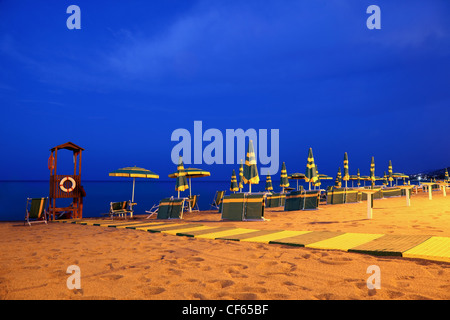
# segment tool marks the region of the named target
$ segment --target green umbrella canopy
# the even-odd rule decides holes
[[[134,202],[135,180],[135,178],[148,178],[159,179],[159,175],[149,170],[142,168],[134,166],[135,167],[126,167],[113,171],[109,173],[109,176],[118,177],[128,177],[133,178],[132,200],[130,201]]]
[[[344,157],[343,164],[344,166],[344,170],[342,180],[347,181],[349,180],[350,176],[349,177],[349,172],[348,157],[347,152],[345,152]]]
[[[289,187],[289,182],[286,168],[285,163],[284,161],[282,164],[282,168],[280,178],[280,187],[284,188]]]
[[[206,177],[211,175],[209,171],[204,170],[196,168],[184,168],[185,177],[188,179],[189,179],[189,184],[190,196],[191,194],[191,189],[192,191],[191,182],[191,178],[195,178]],[[171,178],[177,178],[178,176],[178,171],[168,175]]]
[[[184,168],[185,176],[188,178],[196,178],[210,176],[210,172],[201,169],[195,168]],[[170,178],[174,178],[178,177],[178,171],[168,175]]]
[[[270,174],[268,173],[266,177],[266,181],[265,190],[271,191],[272,190],[273,190],[272,182]]]
[[[186,173],[184,169],[183,160],[182,162],[182,157],[179,157],[179,162],[177,168],[177,174],[175,190],[178,191],[184,191],[188,189],[189,188],[186,177]]]
[[[159,175],[149,170],[142,168],[134,166],[135,167],[127,167],[116,170],[109,173],[109,176],[121,177],[142,178],[150,178],[159,179]]]
[[[233,168],[232,174],[230,187],[230,191],[234,191],[234,192],[239,190],[239,189],[236,176],[235,171]]]
[[[307,162],[307,166],[305,176],[305,181],[308,182],[314,183],[317,179],[317,175],[316,168],[313,155],[312,148],[309,148],[309,150]]]
[[[247,184],[258,184],[260,180],[259,177],[257,168],[256,163],[256,159],[252,140],[250,140],[248,146],[244,168],[243,181]]]

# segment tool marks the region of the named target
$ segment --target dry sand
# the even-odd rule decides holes
[[[378,257],[362,254],[286,246],[282,245],[200,239],[134,230],[58,223],[37,224],[30,227],[18,222],[0,223],[0,299],[17,299],[188,299],[260,299],[277,300],[312,299],[450,299],[450,263],[395,257]],[[450,237],[450,196],[444,198],[440,192],[434,192],[432,202],[424,192],[412,197],[412,207],[405,207],[405,197],[375,200],[372,220],[366,220],[366,203],[338,205],[324,205],[315,211],[284,212],[279,209],[266,209],[265,216],[271,221],[259,222],[220,222],[220,215],[211,211],[184,214],[184,220],[210,225],[279,230],[319,230],[368,233],[433,235]],[[81,271],[81,289],[68,290],[66,283],[69,276],[66,272],[69,265],[78,265]],[[369,275],[365,272],[370,265],[379,265],[381,273],[381,289],[368,289],[366,282]]]

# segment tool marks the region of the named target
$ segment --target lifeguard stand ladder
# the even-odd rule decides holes
[[[50,149],[51,154],[48,160],[48,167],[50,171],[50,189],[49,193],[50,207],[49,217],[51,220],[55,220],[55,216],[59,213],[64,212],[72,212],[72,218],[82,218],[84,190],[81,185],[81,154],[84,149],[71,142],[68,142]],[[58,151],[64,149],[65,149],[73,152],[74,166],[74,171],[73,175],[57,175],[57,161]],[[61,198],[73,198],[72,204],[68,207],[56,207],[56,200]]]

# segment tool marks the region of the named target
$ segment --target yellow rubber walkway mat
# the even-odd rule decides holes
[[[134,228],[137,230],[148,231],[161,232],[158,230],[155,229],[161,228],[165,226],[186,226],[186,224],[182,223],[183,224],[177,223],[179,224],[173,223],[166,223],[168,222],[156,225],[152,225],[139,227]]]
[[[245,239],[257,237],[264,236],[276,233],[282,230],[257,230],[251,232],[240,234],[236,234],[227,236],[223,236],[216,239],[227,240],[238,241],[245,240]]]
[[[213,228],[207,226],[201,225],[188,225],[183,229],[165,230],[161,232],[174,235],[177,235],[184,232],[191,232],[209,230]]]
[[[431,237],[430,236],[416,235],[385,235],[381,237],[374,240],[347,250],[351,252],[365,253],[375,255],[383,255],[402,256],[402,253],[422,243]]]
[[[251,237],[243,239],[240,239],[240,241],[252,242],[267,243],[281,239],[297,236],[303,234],[310,232],[308,231],[276,231],[276,232],[268,234],[256,236]]]
[[[320,241],[305,245],[306,247],[322,249],[344,250],[346,251],[349,249],[366,243],[381,237],[384,235],[382,234],[366,234],[350,233],[346,233],[341,235]]]
[[[450,238],[444,237],[440,237],[432,236],[432,237],[420,244],[413,248],[408,250],[403,253],[403,257],[414,258],[419,258],[424,259],[441,261],[450,262]]]
[[[312,231],[299,235],[285,238],[272,241],[269,243],[278,244],[283,244],[288,245],[299,246],[303,247],[309,244],[313,243],[334,237],[344,234],[343,232],[338,232],[318,231]]]
[[[177,235],[180,236],[196,237],[205,234],[219,232],[229,230],[233,230],[236,228],[232,227],[210,227],[210,228],[202,230],[188,231],[183,231],[177,232]]]
[[[232,228],[232,229],[221,231],[210,233],[201,234],[194,237],[198,238],[215,239],[232,236],[237,236],[235,235],[253,232],[259,230],[252,229],[236,228]]]
[[[108,227],[122,228],[135,229],[138,227],[153,226],[161,225],[164,223],[160,222],[136,222],[132,223],[125,223],[114,225],[109,225]],[[166,224],[165,222],[164,224]]]

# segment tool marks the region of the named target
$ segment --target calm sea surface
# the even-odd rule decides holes
[[[26,212],[26,199],[36,197],[47,197],[49,193],[49,181],[0,181],[0,221],[23,220]],[[108,213],[110,202],[114,202],[131,200],[132,186],[132,180],[128,180],[124,179],[124,181],[83,181],[82,184],[86,192],[86,196],[84,199],[84,206],[83,217],[100,217],[102,213]],[[175,190],[175,181],[149,181],[136,179],[135,200],[137,204],[134,208],[136,214],[143,214],[163,198],[172,196],[176,197],[177,193]],[[230,185],[230,181],[209,181],[192,179],[192,194],[200,195],[199,200],[199,206],[200,210],[209,210],[216,191],[221,190],[225,190],[227,195],[231,193],[229,190]],[[263,177],[259,185],[252,185],[252,192],[264,191],[265,184],[265,180]],[[57,205],[62,207],[67,206],[71,203],[71,199],[57,199]],[[326,180],[322,182],[321,188],[324,189],[329,185],[333,185],[335,180]],[[279,181],[273,180],[274,192],[280,192]],[[290,180],[290,186],[295,188],[297,184],[295,180]],[[189,196],[189,189],[181,193],[181,196]],[[303,182],[298,183],[307,188],[307,184]],[[245,185],[243,191],[248,191],[248,185]],[[352,182],[349,182],[349,188]]]

